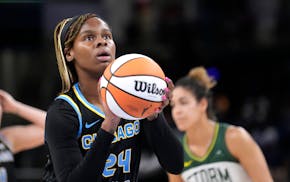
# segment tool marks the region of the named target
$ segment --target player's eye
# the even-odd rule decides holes
[[[112,39],[112,34],[106,34],[102,37],[106,40],[108,40]]]
[[[87,35],[87,37],[86,35],[84,39],[87,41],[91,41],[94,40],[94,36],[92,35]]]

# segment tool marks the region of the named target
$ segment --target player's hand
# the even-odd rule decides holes
[[[0,102],[2,106],[3,112],[14,114],[17,114],[17,105],[18,101],[15,100],[9,93],[5,91],[0,89],[0,101],[2,102]]]
[[[151,121],[151,120],[156,119],[159,113],[163,111],[163,110],[169,103],[169,101],[172,96],[172,94],[171,93],[174,87],[174,85],[171,79],[167,77],[165,77],[165,80],[167,84],[167,88],[165,88],[165,95],[162,96],[162,102],[161,106],[157,109],[155,113],[147,117],[147,119]]]
[[[113,121],[117,121],[121,119],[111,111],[107,105],[106,102],[101,101],[102,103],[103,112],[104,112],[106,119],[112,120]]]
[[[105,116],[104,123],[103,121],[101,128],[112,134],[115,132],[118,126],[121,119],[121,118],[115,115],[109,108],[105,102],[101,101],[102,103],[103,112],[104,112]]]
[[[101,96],[101,92],[100,85],[101,79],[99,79],[98,84],[97,90],[99,98],[99,102],[101,105],[103,111],[107,119],[108,118],[113,118],[111,119],[117,118],[118,120],[118,116],[116,116],[109,108],[105,101],[104,102]]]

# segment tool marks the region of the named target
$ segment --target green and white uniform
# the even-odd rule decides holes
[[[206,154],[202,157],[198,157],[189,151],[187,143],[186,135],[182,135],[182,141],[184,149],[184,168],[182,174],[181,172],[182,177],[185,182],[249,182],[251,181],[248,175],[237,159],[230,153],[226,145],[225,138],[225,134],[227,129],[229,125],[224,123],[217,123],[215,127],[214,137],[210,146]]]

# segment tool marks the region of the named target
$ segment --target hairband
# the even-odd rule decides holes
[[[65,38],[67,37],[65,37],[69,29],[69,27],[81,16],[75,16],[71,18],[70,19],[70,20],[66,22],[66,23],[62,30],[61,35],[61,44],[63,51],[65,47]]]

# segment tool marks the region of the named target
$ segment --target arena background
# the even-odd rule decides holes
[[[0,30],[1,34],[0,43],[0,88],[8,91],[17,99],[23,102],[46,110],[61,88],[53,47],[53,29],[57,22],[66,17],[86,12],[95,12],[104,18],[112,27],[114,36],[117,46],[117,56],[127,53],[141,53],[151,57],[160,64],[167,76],[174,81],[188,72],[191,67],[203,65],[219,81],[215,89],[214,101],[219,120],[242,126],[248,130],[261,147],[265,155],[273,176],[276,182],[289,182],[290,116],[290,7],[290,0],[251,0],[221,1],[217,2],[208,0],[162,0],[157,1],[149,0],[87,0],[77,1],[56,0],[44,1],[36,0],[26,1],[0,0]],[[16,155],[17,175],[20,182],[28,182],[39,181],[45,161],[46,148],[40,147]],[[167,181],[166,175],[160,168],[155,158],[149,150],[145,150],[141,166],[140,181]],[[12,115],[4,115],[2,127],[14,124],[28,124],[24,121]],[[175,127],[170,114],[170,109],[166,107],[165,112],[171,127]]]

